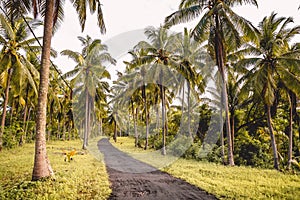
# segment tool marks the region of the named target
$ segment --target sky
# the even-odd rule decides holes
[[[80,43],[76,36],[84,36],[88,35],[95,39],[100,39],[109,46],[109,50],[114,58],[122,60],[125,53],[135,45],[139,40],[143,39],[143,29],[148,26],[153,26],[157,27],[164,22],[165,17],[177,10],[180,0],[101,0],[103,13],[107,31],[105,35],[101,35],[97,23],[95,15],[88,15],[84,33],[81,29],[75,10],[69,1],[65,2],[65,16],[64,21],[59,29],[55,34],[52,41],[52,47],[59,52],[65,49],[69,49],[80,52],[81,48]],[[300,10],[297,9],[300,5],[299,0],[258,0],[258,7],[245,5],[233,8],[235,12],[252,22],[256,26],[265,16],[269,16],[273,11],[278,14],[276,16],[293,17],[295,22],[292,26],[300,25]],[[74,68],[75,64],[69,59],[59,55],[53,61],[64,73]],[[184,26],[192,29],[197,20],[190,23],[176,26],[172,28],[175,31],[182,31]],[[109,70],[113,74],[121,65],[115,67],[111,66]],[[294,39],[300,42],[300,36]]]

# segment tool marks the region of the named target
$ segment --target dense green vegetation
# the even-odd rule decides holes
[[[28,155],[16,162],[4,166],[0,171],[8,171],[8,175],[4,177],[3,195],[19,195],[19,188],[30,188],[28,195],[43,191],[42,184],[55,185],[68,188],[73,184],[66,181],[32,183],[28,181],[28,173],[32,164],[33,147],[35,142],[35,156],[32,180],[37,180],[54,174],[48,161],[48,157],[58,178],[68,174],[60,171],[60,165],[53,151],[57,148],[51,145],[53,141],[70,141],[82,137],[82,152],[94,143],[93,138],[104,135],[111,137],[117,142],[119,136],[129,135],[135,137],[134,144],[138,152],[141,148],[152,151],[158,150],[162,159],[166,156],[193,159],[186,164],[205,168],[206,164],[196,163],[200,161],[207,161],[230,166],[248,166],[269,169],[274,168],[282,172],[262,171],[273,177],[287,177],[293,179],[294,175],[286,176],[282,173],[298,174],[300,167],[300,117],[299,109],[300,81],[300,43],[294,39],[300,34],[300,25],[294,24],[292,18],[271,13],[262,19],[259,24],[253,24],[235,13],[232,8],[249,4],[256,6],[258,1],[182,0],[177,11],[171,14],[167,12],[165,20],[160,27],[147,27],[144,32],[147,39],[128,49],[131,58],[122,61],[126,66],[124,70],[117,72],[118,78],[109,83],[112,73],[106,69],[109,64],[120,65],[110,54],[107,46],[98,38],[93,39],[89,36],[78,38],[82,44],[82,51],[76,52],[67,47],[60,53],[51,48],[51,39],[63,17],[63,0],[30,1],[24,0],[18,2],[6,0],[0,2],[0,101],[1,107],[0,154],[5,164],[5,153],[16,152],[21,148]],[[78,14],[80,26],[84,29],[86,17],[86,8],[89,7],[91,13],[97,12],[98,25],[101,33],[106,33],[100,1],[71,1]],[[55,66],[49,61],[59,54],[70,57],[76,63],[73,70],[63,74],[58,69],[65,66]],[[172,31],[173,25],[194,20],[200,22],[190,29],[186,28],[180,32]],[[23,181],[14,187],[7,177],[15,172]],[[223,179],[232,179],[231,174],[245,168],[234,168],[228,169],[215,165],[229,173]],[[32,36],[37,28],[44,28],[43,45],[39,44],[41,37]],[[275,188],[266,195],[280,197]],[[221,184],[214,192],[223,197]],[[10,171],[19,169],[20,161],[25,167],[18,172]],[[198,170],[185,173],[202,174]],[[38,14],[43,18],[44,24],[37,18]],[[74,163],[62,163],[71,168]],[[48,143],[49,156],[47,157],[46,142]],[[178,176],[185,172],[178,169]],[[57,198],[65,194],[58,194],[52,198]],[[89,195],[95,194],[92,187]],[[236,177],[247,181],[246,177]],[[280,190],[283,196],[288,193]],[[11,194],[11,188],[17,192]],[[210,191],[209,187],[202,187]]]
[[[13,149],[5,150],[1,153],[0,158],[1,165],[0,166],[0,198],[3,199],[107,199],[111,192],[109,187],[108,176],[103,162],[95,159],[88,151],[82,150],[82,145],[80,140],[76,140],[72,141],[57,141],[48,143],[48,155],[55,172],[55,176],[51,179],[46,179],[40,182],[31,182],[31,174],[33,162],[34,144],[26,144],[22,147],[17,147]],[[75,154],[70,162],[64,161],[66,157],[63,152],[67,153],[75,149],[77,153]],[[98,152],[98,157],[101,156]]]
[[[190,159],[186,159],[180,158],[175,162],[164,168],[161,169],[173,175],[199,187],[215,195],[221,199],[297,199],[300,194],[300,187],[299,183],[300,179],[299,175],[295,174],[283,173],[273,170],[261,169],[239,166],[229,168],[225,166],[204,161],[197,161]],[[119,149],[132,155],[132,153],[145,153],[144,149],[138,149],[134,147],[134,138],[122,137],[117,143],[110,142]],[[150,164],[153,164],[146,158],[135,156]]]

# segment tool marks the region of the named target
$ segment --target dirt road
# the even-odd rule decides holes
[[[127,200],[136,199],[172,200],[199,199],[217,199],[213,195],[209,194],[205,191],[198,188],[182,180],[160,171],[149,165],[139,161],[133,158],[113,147],[107,139],[103,139],[98,142],[98,148],[104,155],[104,160],[106,164],[109,175],[109,179],[111,183],[112,193],[109,199]]]

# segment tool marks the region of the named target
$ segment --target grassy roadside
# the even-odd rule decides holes
[[[179,159],[167,167],[161,169],[169,173],[201,188],[213,194],[222,199],[295,199],[299,199],[300,195],[300,175],[285,174],[273,170],[259,169],[247,167],[228,167],[211,163],[183,159]],[[113,145],[122,150],[129,153],[146,152],[142,149],[138,149],[134,147],[134,138],[119,138],[117,143],[112,142]],[[143,160],[149,163],[147,159]]]
[[[49,142],[47,145],[48,155],[51,165],[55,172],[55,180],[47,180],[39,182],[31,182],[31,176],[34,156],[34,144],[26,144],[22,147],[18,147],[10,150],[5,150],[0,153],[0,199],[107,199],[111,192],[109,187],[108,176],[106,172],[105,165],[97,160],[87,151],[81,151],[81,141],[77,140],[75,141],[61,141]],[[63,152],[66,151],[68,152],[76,148],[78,154],[76,154],[70,162],[65,162]]]

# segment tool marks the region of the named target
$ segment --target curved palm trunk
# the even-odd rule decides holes
[[[54,174],[47,156],[46,145],[46,117],[47,99],[49,79],[50,58],[51,42],[53,27],[53,18],[54,4],[54,0],[46,0],[46,10],[44,24],[43,48],[42,51],[42,60],[40,74],[40,81],[38,97],[37,119],[36,122],[36,132],[35,151],[34,168],[33,166],[32,180],[38,180],[45,177],[48,177]]]
[[[273,152],[274,162],[274,168],[278,170],[279,170],[279,162],[277,150],[276,142],[273,129],[271,115],[271,106],[267,106],[267,121],[269,129],[271,141],[272,148]]]
[[[216,24],[215,43],[215,50],[216,58],[218,69],[221,75],[222,81],[222,91],[224,99],[225,112],[226,126],[228,149],[228,163],[230,166],[234,166],[234,162],[232,144],[231,130],[229,113],[228,98],[227,87],[225,71],[224,60],[225,53],[223,41],[221,36],[220,21],[219,17],[220,16],[216,15],[215,20]]]
[[[9,93],[10,83],[11,79],[13,70],[14,69],[10,68],[8,70],[8,76],[6,84],[5,95],[5,97],[4,102],[2,107],[3,109],[2,117],[1,121],[0,138],[0,151],[2,151],[3,145],[3,137],[5,125],[6,113],[7,115],[6,110],[8,103],[9,97]]]

